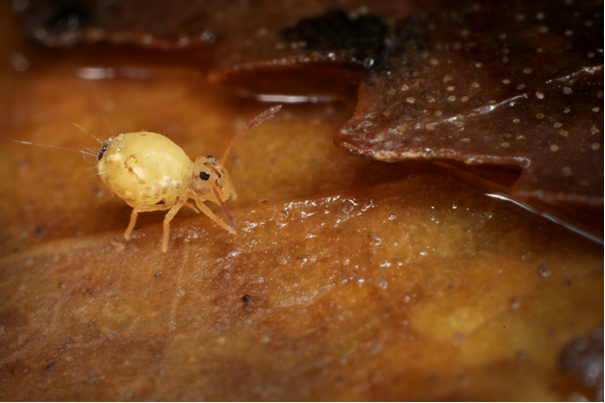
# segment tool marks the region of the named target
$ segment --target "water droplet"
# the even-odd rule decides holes
[[[384,289],[386,289],[388,285],[388,282],[386,280],[382,279],[378,281],[379,288],[380,287]]]
[[[545,265],[541,265],[539,268],[539,272],[541,276],[546,277],[548,277],[550,275],[550,271]]]

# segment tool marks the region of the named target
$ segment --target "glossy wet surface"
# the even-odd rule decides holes
[[[3,58],[27,55],[27,69],[6,63],[0,72],[1,92],[0,202],[0,396],[6,400],[406,400],[565,400],[596,397],[595,390],[558,366],[565,347],[603,325],[603,247],[508,202],[484,196],[460,180],[450,169],[420,160],[389,163],[351,156],[333,145],[332,132],[354,115],[353,102],[288,105],[273,119],[252,130],[234,150],[226,165],[240,197],[228,203],[240,230],[234,237],[203,216],[184,210],[173,221],[168,253],[160,252],[163,213],[143,214],[130,242],[122,238],[131,211],[123,201],[109,193],[95,175],[94,158],[86,163],[79,153],[15,144],[17,140],[77,148],[93,147],[95,155],[101,145],[71,124],[75,122],[103,139],[111,135],[108,125],[121,131],[149,130],[167,135],[191,156],[221,154],[235,132],[269,105],[236,98],[229,89],[212,85],[179,67],[167,67],[160,56],[161,75],[112,78],[104,68],[115,63],[111,52],[105,53],[107,63],[77,65],[77,48],[70,57],[50,59],[16,40],[2,43]],[[516,172],[493,174],[506,184],[516,181]],[[152,56],[136,66],[156,71]],[[16,26],[5,24],[5,38],[15,38]],[[81,69],[104,80],[85,79]]]
[[[480,4],[455,7],[450,14],[441,12],[413,15],[395,26],[395,39],[383,68],[372,70],[362,81],[356,114],[335,133],[337,143],[353,152],[383,160],[418,159],[451,159],[473,164],[486,163],[524,168],[520,180],[513,185],[510,195],[522,200],[537,199],[551,203],[570,203],[603,206],[603,71],[602,38],[597,32],[602,32],[602,3],[581,2],[575,5],[550,7],[543,5]],[[563,22],[562,15],[572,15]]]
[[[370,71],[360,84],[357,110],[352,119],[335,132],[335,142],[349,151],[387,161],[406,159],[451,159],[474,164],[495,164],[523,169],[523,174],[509,192],[515,200],[536,200],[552,204],[579,204],[603,209],[603,44],[602,1],[587,0],[578,2],[509,2],[380,2],[369,7],[361,3],[343,5],[328,3],[311,7],[299,2],[226,5],[150,2],[145,13],[137,12],[138,2],[98,5],[86,3],[36,1],[21,11],[25,35],[49,46],[69,46],[74,44],[104,42],[165,49],[188,49],[189,54],[204,54],[210,43],[216,41],[216,60],[211,79],[225,81],[254,98],[265,92],[276,94],[318,95],[351,98],[362,71]]]

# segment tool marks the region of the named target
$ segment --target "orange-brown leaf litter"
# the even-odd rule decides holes
[[[23,43],[14,16],[3,10],[0,80],[0,394],[1,400],[542,400],[595,399],[595,389],[560,368],[560,354],[569,343],[594,331],[603,324],[603,246],[504,200],[486,197],[441,165],[421,161],[383,162],[352,156],[333,144],[332,133],[354,115],[355,102],[286,104],[276,117],[249,132],[235,148],[226,164],[239,197],[227,203],[238,225],[238,235],[230,235],[205,216],[185,209],[172,221],[168,253],[161,253],[162,213],[142,214],[129,242],[123,238],[131,208],[105,188],[96,174],[95,159],[70,151],[17,144],[15,140],[97,151],[101,147],[92,137],[73,126],[74,122],[104,140],[116,132],[145,130],[166,134],[192,157],[221,154],[235,133],[268,105],[238,98],[230,89],[206,82],[204,74],[175,66],[147,78],[137,69],[133,78],[90,80],[90,74],[108,75],[108,70],[84,70],[75,64],[79,49],[71,49],[72,57],[49,57],[34,45]]]

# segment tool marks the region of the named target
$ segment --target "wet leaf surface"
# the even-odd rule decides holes
[[[57,58],[42,64],[32,56],[25,71],[12,62],[0,68],[0,144],[0,395],[3,400],[427,400],[561,400],[593,397],[594,392],[557,366],[563,347],[603,324],[603,248],[511,203],[489,198],[461,183],[452,171],[425,161],[384,162],[350,156],[333,145],[332,132],[355,112],[348,103],[287,105],[275,118],[254,129],[237,145],[227,165],[240,198],[228,202],[241,231],[231,236],[205,217],[182,210],[173,222],[168,254],[160,253],[163,214],[142,214],[131,241],[122,238],[131,209],[104,189],[91,164],[75,152],[29,147],[11,141],[20,140],[76,148],[99,147],[94,140],[71,125],[74,121],[101,138],[110,136],[108,125],[121,131],[149,130],[167,134],[192,157],[222,152],[238,129],[267,106],[235,98],[230,92],[193,76],[147,79],[88,80],[74,74],[72,62]],[[4,60],[23,50],[20,42],[8,39],[0,45]],[[14,21],[0,25],[5,38],[16,38]],[[517,179],[514,173],[503,178],[507,184]]]
[[[395,26],[393,45],[388,51],[384,67],[372,70],[361,83],[357,110],[352,119],[335,133],[336,143],[352,152],[387,161],[406,159],[451,159],[473,164],[485,163],[524,168],[521,177],[512,187],[511,196],[521,200],[536,199],[555,204],[563,202],[603,207],[603,79],[602,4],[598,2],[580,2],[569,6],[559,5],[546,8],[545,4],[477,4],[434,13],[412,15]]]
[[[588,0],[573,3],[559,2],[465,3],[440,1],[398,3],[381,2],[368,6],[353,1],[343,10],[338,2],[310,6],[299,2],[225,5],[181,2],[150,2],[143,13],[136,12],[139,2],[113,3],[98,7],[86,2],[34,2],[22,12],[25,34],[50,46],[67,45],[84,42],[130,43],[145,47],[180,49],[207,68],[208,58],[196,43],[218,39],[212,80],[231,83],[242,95],[265,100],[267,94],[307,96],[310,101],[324,97],[351,99],[361,77],[370,71],[360,84],[357,110],[352,119],[335,132],[335,142],[350,152],[386,161],[405,159],[450,159],[475,164],[493,164],[523,169],[521,177],[507,193],[516,200],[597,207],[603,207],[603,34],[602,1]],[[175,64],[188,57],[175,57]]]
[[[145,225],[129,243],[122,240],[121,230],[45,243],[2,259],[3,329],[2,398],[30,400],[42,396],[47,399],[316,399],[339,400],[363,399],[489,399],[495,396],[513,400],[564,397],[571,390],[551,360],[569,338],[602,320],[602,295],[594,285],[602,282],[601,249],[579,238],[571,239],[563,229],[498,201],[489,201],[451,180],[445,170],[409,168],[405,179],[378,186],[363,185],[324,196],[264,203],[235,211],[241,232],[235,238],[198,216],[174,222],[170,253],[160,252],[161,225]]]

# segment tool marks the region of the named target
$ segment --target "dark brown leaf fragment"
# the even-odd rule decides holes
[[[387,161],[406,159],[451,159],[473,164],[492,164],[524,168],[521,177],[512,187],[511,195],[520,200],[536,199],[550,203],[568,203],[593,206],[603,206],[603,38],[602,1],[586,1],[579,3],[550,5],[544,2],[514,3],[487,2],[448,7],[436,12],[415,14],[397,23],[385,57],[386,68],[372,70],[361,82],[357,111],[352,119],[335,132],[336,143],[353,153]]]

